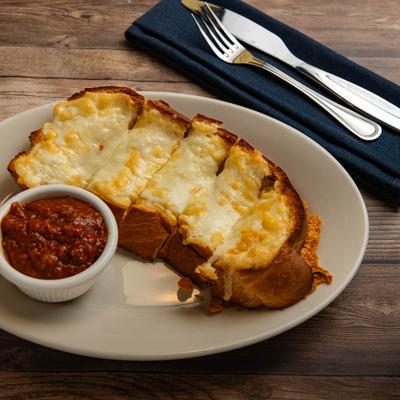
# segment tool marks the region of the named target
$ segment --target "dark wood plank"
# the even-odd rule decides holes
[[[39,77],[48,79],[55,78],[85,79],[108,80],[112,79],[119,80],[134,80],[172,82],[188,82],[187,78],[183,78],[181,74],[167,67],[148,54],[141,51],[127,48],[123,50],[89,49],[72,49],[21,47],[9,47],[0,47],[1,54],[0,61],[0,77],[8,77],[12,78],[19,77],[37,78]]]
[[[164,91],[179,92],[209,97],[213,97],[211,94],[199,86],[191,82],[162,82],[132,79],[125,80],[81,79],[62,79],[20,78],[22,77],[8,78],[0,78],[0,120],[4,119],[15,114],[29,109],[44,104],[68,97],[72,94],[86,87],[92,87],[108,85],[125,86],[131,87],[139,91]]]
[[[9,46],[30,46],[72,48],[124,48],[124,32],[131,22],[147,11],[152,6],[156,4],[158,0],[115,0],[111,3],[98,0],[72,0],[67,2],[60,0],[53,1],[41,0],[30,2],[22,0],[3,0],[0,9],[0,43]],[[336,50],[349,56],[375,56],[400,57],[400,49],[397,44],[398,36],[398,22],[400,18],[400,11],[397,0],[390,0],[371,2],[366,4],[364,0],[355,0],[342,3],[311,0],[294,1],[290,0],[248,0],[248,3],[320,41]]]
[[[161,63],[148,52],[128,47],[124,49],[68,49],[52,48],[18,47],[9,46],[0,48],[0,77],[7,77],[12,80],[18,77],[50,79],[55,78],[86,79],[142,80],[160,82],[189,82],[187,77]],[[370,69],[395,82],[400,82],[400,58],[379,57],[367,58],[355,57],[354,61]]]
[[[368,245],[364,260],[364,263],[374,263],[378,262],[385,263],[400,263],[400,215],[399,208],[393,207],[372,195],[368,195],[364,190],[364,198],[368,211],[370,228],[370,232]]]
[[[397,58],[400,54],[400,48],[395,43],[398,39],[398,23],[400,16],[400,10],[397,0],[376,1],[354,0],[342,2],[319,0],[303,0],[299,1],[287,0],[250,0],[250,4],[289,25],[303,32],[333,49],[350,57],[385,56]]]
[[[69,49],[51,48],[17,47],[7,46],[9,47],[0,47],[0,77],[6,77],[12,80],[19,77],[34,78],[44,78],[48,79],[57,78],[105,80],[139,80],[161,82],[188,82],[189,80],[186,76],[166,66],[148,52],[128,47],[124,49]],[[364,58],[356,57],[354,61],[395,82],[400,83],[400,58],[377,57],[371,58]]]
[[[244,375],[240,377],[227,375],[207,375],[187,374],[179,375],[167,373],[160,374],[120,373],[113,372],[105,373],[87,373],[83,376],[79,373],[66,373],[30,374],[1,372],[0,377],[0,398],[11,400],[31,398],[47,398],[65,400],[92,399],[167,399],[184,400],[188,399],[199,400],[237,400],[241,399],[258,400],[318,400],[322,399],[327,400],[347,399],[358,400],[385,400],[398,399],[400,395],[400,378],[378,377],[315,377],[295,376],[291,377],[273,376],[254,376]]]
[[[290,331],[271,339],[246,348],[226,353],[196,359],[165,362],[129,362],[101,360],[63,353],[28,343],[5,333],[0,333],[0,371],[45,371],[50,369],[54,371],[102,371],[106,370],[121,371],[147,371],[184,373],[190,370],[193,373],[265,374],[334,375],[339,373],[353,376],[374,375],[400,376],[400,348],[398,339],[400,335],[400,306],[398,298],[398,288],[400,284],[399,268],[395,265],[371,265],[362,267],[347,289],[327,308],[316,316]]]
[[[45,0],[39,0],[32,2],[22,0],[8,1],[2,0],[0,10],[0,43],[4,45],[15,46],[13,45],[68,48],[125,48],[124,32],[132,22],[147,11],[152,6],[156,4],[158,0],[115,0],[111,2],[99,0],[71,0],[67,2],[60,0],[51,1]]]
[[[387,56],[373,57],[354,57],[350,56],[349,58],[353,61],[392,81],[397,84],[400,84],[400,57],[394,57],[392,58]]]

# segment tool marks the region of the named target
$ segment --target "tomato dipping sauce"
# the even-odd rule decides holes
[[[37,200],[23,204],[16,202],[12,204],[8,213],[1,222],[1,226],[3,238],[2,244],[9,262],[15,269],[24,274],[38,279],[59,279],[74,275],[83,271],[93,264],[100,256],[105,246],[107,239],[107,230],[103,216],[95,208],[83,201],[70,197],[53,198]]]

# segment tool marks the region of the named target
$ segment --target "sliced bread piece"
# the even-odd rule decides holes
[[[252,147],[242,138],[237,144],[231,147],[229,155],[224,164],[222,171],[199,190],[191,194],[186,207],[179,217],[179,231],[183,235],[185,244],[195,245],[203,249],[203,253],[211,255],[219,244],[222,243],[236,221],[244,214],[246,210],[258,200],[263,183],[268,177],[272,177],[272,173],[267,163],[260,152]]]
[[[118,144],[128,136],[131,129],[135,124],[138,115],[141,111],[144,101],[143,97],[131,89],[120,87],[99,87],[86,89],[57,104],[54,109],[52,121],[45,123],[43,127],[30,135],[31,149],[18,155],[9,164],[8,169],[21,187],[25,188],[50,183],[65,183],[86,188],[93,176],[110,158]],[[118,222],[123,217],[123,211],[109,203]]]
[[[197,268],[197,272],[206,280],[214,283],[212,291],[214,296],[250,308],[265,306],[271,308],[282,308],[293,304],[306,296],[311,290],[313,279],[312,270],[303,259],[299,253],[305,238],[307,227],[307,218],[305,208],[298,195],[284,173],[280,169],[269,162],[275,176],[274,184],[262,192],[260,198],[235,224],[223,243],[216,250],[212,257],[208,261]]]
[[[65,183],[85,187],[95,172],[105,164],[119,143],[127,134],[135,122],[144,100],[142,96],[128,88],[102,87],[86,89],[57,104],[54,108],[52,121],[45,123],[42,128],[30,135],[31,148],[15,157],[9,164],[8,168],[21,187],[30,187],[52,183]]]
[[[196,272],[196,267],[205,262],[213,253],[216,247],[225,240],[235,222],[240,218],[251,205],[257,201],[262,188],[272,176],[269,164],[259,152],[242,139],[231,147],[227,158],[221,167],[218,175],[211,176],[203,186],[190,194],[185,210],[180,214],[178,221],[178,228],[168,239],[160,254],[170,265],[184,276],[188,277],[200,287],[206,284]]]
[[[146,259],[155,259],[161,247],[174,230],[179,216],[185,207],[187,200],[192,192],[204,186],[207,181],[215,176],[219,167],[227,156],[230,147],[236,140],[236,136],[218,128],[219,122],[203,116],[198,115],[193,120],[187,135],[180,145],[161,169],[150,180],[137,201],[129,210],[120,229],[120,234],[123,238],[122,247]]]
[[[113,152],[107,163],[95,173],[87,188],[116,206],[126,209],[135,202],[151,177],[163,166],[180,143],[190,123],[188,119],[171,108],[162,101],[146,101],[134,127],[123,138]]]

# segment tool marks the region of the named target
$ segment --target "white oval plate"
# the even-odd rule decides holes
[[[225,127],[247,140],[283,168],[311,210],[323,218],[323,228],[319,252],[321,263],[334,275],[332,285],[322,285],[304,300],[284,310],[239,311],[233,308],[225,309],[222,313],[210,316],[193,301],[181,305],[176,300],[176,275],[161,263],[146,264],[121,251],[117,253],[111,264],[88,293],[73,301],[61,304],[44,304],[27,297],[11,284],[0,278],[0,328],[27,340],[56,349],[79,354],[114,359],[143,360],[160,360],[193,357],[230,350],[258,342],[290,329],[316,314],[330,303],[349,283],[360,265],[368,240],[368,217],[362,197],[352,179],[336,160],[317,144],[291,127],[252,110],[217,100],[189,95],[158,92],[142,93],[149,98],[161,98],[186,115],[192,116],[199,112],[223,121]],[[17,153],[27,147],[29,133],[51,118],[52,103],[21,113],[0,123],[0,193],[1,199],[16,188],[6,169],[9,160]]]

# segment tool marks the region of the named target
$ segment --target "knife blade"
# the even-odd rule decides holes
[[[233,35],[243,42],[248,44],[268,54],[289,65],[309,77],[342,100],[346,102],[361,112],[393,128],[400,132],[400,108],[368,90],[335,75],[307,63],[296,56],[289,50],[283,40],[275,34],[251,20],[241,15],[230,10],[211,3],[207,3],[213,10],[224,25]],[[199,0],[181,0],[181,3],[192,12],[201,15],[204,2]]]

